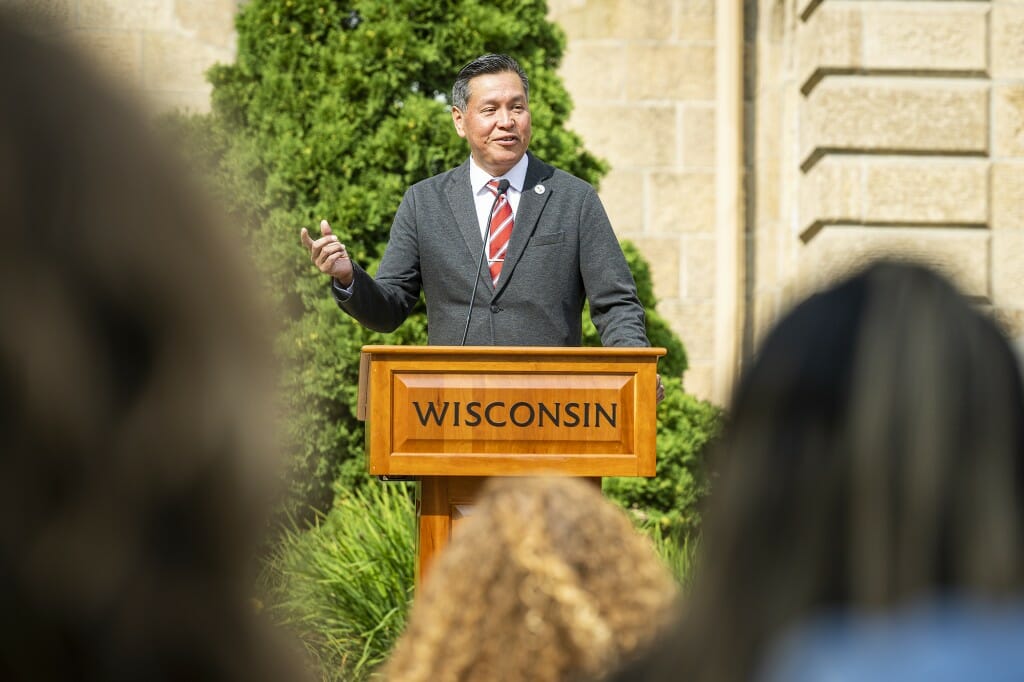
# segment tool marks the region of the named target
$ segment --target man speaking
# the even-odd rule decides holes
[[[457,133],[469,143],[470,158],[458,167],[418,183],[407,190],[396,215],[378,274],[373,279],[356,263],[325,220],[320,225],[321,236],[314,240],[303,227],[301,239],[319,270],[332,277],[332,290],[340,308],[370,329],[390,333],[405,320],[423,290],[426,303],[430,345],[578,346],[581,342],[583,305],[589,299],[592,318],[605,346],[648,346],[642,309],[630,270],[593,186],[526,153],[532,136],[528,78],[518,63],[506,55],[487,54],[469,63],[459,73],[452,90],[452,117]]]

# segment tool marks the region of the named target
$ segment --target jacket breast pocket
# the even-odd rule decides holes
[[[562,232],[547,234],[535,234],[532,239],[528,243],[529,246],[541,246],[560,243],[564,241],[565,237],[564,231]]]

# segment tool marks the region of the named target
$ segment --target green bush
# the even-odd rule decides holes
[[[277,620],[293,630],[303,643],[324,680],[363,680],[385,659],[405,625],[414,582],[415,526],[414,504],[404,483],[366,485],[354,491],[340,490],[332,509],[325,515],[318,515],[311,527],[286,530],[265,565],[264,576],[268,586],[270,607]]]
[[[238,44],[236,63],[211,69],[213,114],[180,122],[194,145],[196,161],[213,170],[212,186],[231,204],[232,217],[253,254],[266,285],[263,295],[284,321],[278,349],[290,364],[283,392],[289,414],[284,445],[292,465],[293,511],[328,506],[332,482],[340,477],[354,484],[362,480],[364,426],[354,418],[358,349],[365,343],[425,343],[425,323],[421,309],[394,335],[373,334],[350,321],[331,303],[327,280],[315,270],[298,242],[298,230],[328,218],[357,261],[372,268],[383,253],[393,216],[405,189],[415,182],[459,164],[469,155],[465,142],[454,131],[447,105],[452,80],[463,64],[488,51],[514,54],[530,75],[534,134],[530,149],[542,159],[596,184],[604,170],[603,163],[584,150],[578,136],[564,127],[572,106],[556,71],[565,46],[563,32],[546,18],[546,3],[538,0],[353,0],[345,4],[321,0],[253,0],[242,5],[237,18]]]
[[[722,412],[713,405],[683,392],[680,379],[667,376],[664,380],[666,398],[658,407],[657,455],[657,473],[655,478],[606,478],[603,484],[604,493],[631,513],[640,527],[656,527],[665,535],[679,541],[695,536],[700,520],[700,504],[709,487],[709,478],[705,463],[705,455],[709,444],[719,432]]]

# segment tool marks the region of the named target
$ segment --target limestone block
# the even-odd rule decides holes
[[[801,255],[799,278],[804,294],[824,286],[859,269],[868,263],[879,258],[890,258],[918,262],[934,268],[947,275],[968,295],[984,299],[989,299],[989,246],[992,235],[988,230],[971,228],[916,228],[883,226],[875,227],[838,226],[827,226],[808,243]]]
[[[91,30],[89,31],[74,31],[72,35],[74,42],[81,46],[85,54],[94,58],[104,72],[117,83],[131,87],[137,87],[141,84],[142,70],[142,38],[138,33],[123,31],[109,31]]]
[[[75,9],[78,0],[0,0],[0,7],[7,7],[12,9],[29,30],[36,31],[44,35],[51,35],[62,32],[74,27]]]
[[[584,138],[586,147],[594,153],[606,159],[616,168],[641,168],[673,165],[677,163],[676,150],[678,137],[675,106],[635,106],[582,103],[575,108],[569,125]]]
[[[627,65],[625,44],[590,43],[585,41],[574,41],[568,48],[559,71],[568,90],[577,104],[589,101],[600,101],[604,103],[625,100],[626,80],[633,75],[627,73]]]
[[[749,261],[753,263],[753,272],[749,273],[753,282],[767,286],[773,285],[777,280],[779,276],[778,243],[778,231],[777,226],[765,226],[756,231],[747,241],[747,246]]]
[[[177,29],[173,14],[173,3],[166,0],[78,0],[78,25],[82,28],[93,28],[156,31]]]
[[[1015,229],[1024,229],[1024,160],[1017,162],[997,162],[992,165],[992,193],[991,224],[992,230]]]
[[[823,0],[797,0],[796,7],[799,16],[805,21],[809,20],[813,16],[816,11],[821,11]]]
[[[959,3],[939,1],[935,2],[877,2],[863,5],[863,67],[871,69],[900,69],[981,72],[987,70],[988,3]]]
[[[864,157],[826,156],[810,170],[801,186],[801,227],[806,238],[808,229],[828,223],[920,223],[980,225],[988,222],[988,163],[982,160],[961,158],[925,159],[918,157]]]
[[[1002,331],[1011,341],[1016,348],[1023,361],[1024,359],[1024,309],[999,306],[995,306],[988,311]]]
[[[820,70],[830,71],[851,69],[860,65],[862,50],[862,11],[857,3],[825,3],[814,12],[806,23],[799,24],[796,35],[797,73],[801,86],[805,87],[815,73]]]
[[[208,87],[204,75],[205,71],[215,63],[230,60],[233,56],[230,50],[217,48],[197,42],[185,36],[170,33],[146,32],[143,39],[144,60],[143,81],[145,89],[154,91],[161,90],[206,91]]]
[[[1010,85],[993,85],[993,157],[1024,157],[1024,85],[1014,84]]]
[[[204,88],[193,90],[148,90],[143,93],[146,103],[151,110],[157,113],[162,113],[172,111],[180,111],[194,113],[207,113],[210,109],[210,94],[213,87],[207,84]]]
[[[703,400],[710,400],[713,392],[713,387],[714,367],[709,363],[695,364],[691,362],[683,376],[683,387],[685,392]]]
[[[746,70],[754,73],[744,73],[745,84],[753,82],[752,86],[744,86],[749,88],[748,96],[751,91],[756,94],[766,90],[782,87],[792,78],[793,62],[796,58],[791,54],[796,50],[786,45],[780,45],[760,38],[752,47],[748,42],[745,46],[745,55],[754,54],[754,64],[745,63]],[[790,40],[795,41],[795,32]]]
[[[1024,229],[1006,229],[992,232],[992,275],[993,303],[1001,306],[1024,307],[1024,235]]]
[[[659,310],[669,323],[673,331],[681,338],[687,353],[691,366],[712,362],[714,349],[714,302],[703,301],[667,300],[659,304]]]
[[[714,0],[678,0],[676,4],[678,8],[676,37],[681,40],[711,42],[715,41],[715,29],[714,25],[715,7]]]
[[[683,111],[683,158],[684,166],[688,169],[712,169],[715,165],[715,110],[713,106],[695,106],[687,105]]]
[[[713,300],[715,291],[716,251],[716,242],[713,236],[687,236],[682,241],[683,263],[681,275],[683,283],[683,295],[689,300]]]
[[[637,170],[625,170],[614,168],[601,180],[599,195],[617,235],[642,233],[645,219],[644,206],[644,172]]]
[[[957,224],[985,224],[988,220],[988,162],[980,159],[889,159],[882,160],[865,159],[864,209],[863,214],[866,221],[875,223],[894,222]]]
[[[810,229],[823,223],[847,222],[852,223],[863,222],[863,165],[857,158],[829,156],[815,165],[801,181],[799,190],[800,206],[800,226],[801,234],[805,234]]]
[[[1017,78],[1024,77],[1024,20],[1024,4],[1010,4],[998,3],[993,5],[991,18],[992,34],[991,59],[991,75],[996,78]]]
[[[680,246],[678,238],[664,238],[640,236],[630,239],[649,263],[655,296],[658,301],[679,297]]]
[[[753,215],[758,225],[781,220],[784,201],[781,189],[781,175],[784,167],[789,171],[789,163],[784,160],[784,141],[785,135],[782,122],[783,98],[781,92],[775,91],[759,95],[755,118],[746,122],[746,149],[753,149],[755,168],[747,170],[747,178],[752,184],[748,189],[748,199],[753,202]]]
[[[672,3],[661,0],[551,0],[548,4],[549,17],[564,29],[569,40],[606,39],[638,39],[665,40],[672,37],[673,23]]]
[[[984,84],[955,80],[931,79],[867,78],[842,76],[826,78],[802,101],[800,123],[802,159],[805,166],[825,150],[858,150],[895,153],[910,151],[969,153],[985,153],[988,149],[988,87]]]
[[[651,173],[649,177],[648,202],[648,229],[654,233],[663,234],[698,233],[708,235],[714,235],[715,219],[715,201],[714,174],[710,172],[659,172]]]
[[[238,7],[238,0],[174,0],[175,15],[182,29],[202,42],[224,48],[233,50],[235,41],[234,20]]]
[[[987,41],[988,3],[913,2],[882,2],[860,3],[825,2],[798,31],[798,75],[803,89],[808,90],[815,79],[815,74],[850,72],[856,70],[943,71],[982,72],[987,69]]]
[[[761,163],[759,167],[751,174],[748,170],[747,181],[754,183],[746,188],[748,202],[753,202],[753,213],[757,225],[777,224],[782,218],[784,203],[781,191],[781,172],[777,158],[773,159],[769,158],[765,163]]]
[[[715,49],[713,45],[671,44],[639,44],[631,43],[627,50],[630,74],[627,84],[627,95],[630,100],[691,100],[713,101],[715,96]]]

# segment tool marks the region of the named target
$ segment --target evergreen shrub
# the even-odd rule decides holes
[[[301,226],[314,229],[327,217],[356,260],[372,271],[386,244],[392,218],[408,185],[461,163],[468,155],[466,143],[455,134],[447,106],[453,77],[466,62],[488,51],[514,54],[530,76],[533,128],[532,153],[596,185],[605,166],[584,149],[578,136],[565,128],[571,102],[556,72],[565,45],[561,30],[546,19],[546,3],[538,0],[355,0],[345,3],[322,0],[253,0],[241,6],[237,19],[238,46],[236,63],[211,69],[213,112],[182,124],[199,147],[197,159],[214,170],[214,186],[229,202],[242,239],[252,250],[266,285],[265,297],[285,321],[278,348],[289,366],[283,393],[289,412],[285,447],[292,463],[293,511],[329,506],[332,483],[339,478],[354,484],[362,480],[364,429],[354,416],[359,347],[366,343],[424,343],[426,338],[422,307],[393,335],[366,332],[338,311],[331,301],[326,278],[315,270],[297,240]]]
[[[699,530],[701,504],[710,487],[710,476],[706,466],[706,452],[719,431],[722,419],[721,410],[707,401],[703,401],[683,392],[680,379],[673,377],[664,377],[666,399],[658,406],[657,457],[656,477],[652,478],[606,478],[603,483],[604,493],[632,514],[638,527],[659,533],[681,543],[695,539]]]

